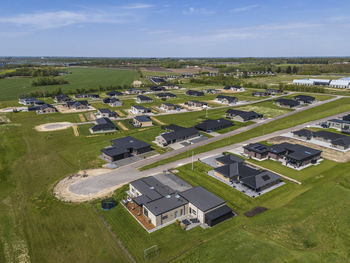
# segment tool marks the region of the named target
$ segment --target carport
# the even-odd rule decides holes
[[[205,216],[205,223],[209,226],[211,227],[221,222],[234,216],[234,214],[233,212],[228,206],[224,205],[212,211],[207,213]]]

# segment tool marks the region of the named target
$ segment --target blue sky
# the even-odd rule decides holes
[[[0,0],[0,56],[94,56],[117,57],[196,57],[299,56],[350,56],[350,0],[301,0],[287,1],[267,0],[263,1],[237,0],[195,1],[187,0],[167,1],[83,0],[10,0]]]

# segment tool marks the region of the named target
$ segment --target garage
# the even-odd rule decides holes
[[[232,209],[225,205],[222,206],[211,211],[206,214],[205,215],[205,223],[209,226],[211,227],[215,225],[224,221],[225,220],[230,218],[234,216]]]

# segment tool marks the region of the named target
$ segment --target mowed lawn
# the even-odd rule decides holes
[[[67,69],[70,74],[59,77],[65,79],[70,83],[63,85],[57,85],[34,87],[31,86],[31,82],[32,78],[22,77],[17,77],[0,79],[0,101],[11,100],[16,100],[19,96],[36,91],[52,91],[61,88],[64,93],[78,89],[89,89],[109,86],[130,85],[134,80],[139,78],[139,75],[137,71],[103,68],[90,68],[79,67],[75,68],[71,68]]]
[[[249,197],[211,177],[206,174],[211,168],[199,162],[194,162],[194,171],[189,164],[177,168],[179,176],[193,185],[201,185],[227,201],[227,205],[234,209],[239,215],[205,231],[199,227],[189,231],[183,231],[175,223],[151,234],[147,233],[129,213],[120,204],[113,210],[100,212],[137,261],[144,262],[144,250],[154,245],[159,247],[159,255],[148,260],[154,262],[233,262],[263,262],[347,262],[350,257],[348,250],[350,215],[345,208],[350,205],[350,176],[345,174],[345,170],[350,168],[350,164],[337,164],[329,160],[319,165],[299,173],[304,182],[300,185],[288,182],[284,185],[255,199]],[[269,208],[266,212],[251,218],[244,217],[244,212],[249,210],[256,206],[263,206]],[[118,201],[125,196],[126,186],[115,192],[115,197]],[[99,203],[94,204],[99,208]]]

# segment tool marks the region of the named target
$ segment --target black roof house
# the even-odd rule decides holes
[[[296,100],[302,102],[305,104],[310,104],[314,102],[315,101],[315,97],[310,96],[306,95],[298,95],[293,98]]]
[[[227,119],[228,118],[234,118],[237,116],[243,120],[243,121],[247,121],[260,118],[263,118],[263,115],[255,112],[256,111],[244,111],[232,109],[228,109],[226,112]]]
[[[256,191],[258,191],[263,188],[270,184],[280,180],[280,176],[272,172],[265,170],[253,176],[250,176],[242,177],[240,180],[241,183]]]
[[[245,161],[239,157],[236,156],[232,154],[228,154],[226,155],[225,155],[216,159],[216,161],[224,165],[230,164],[234,162],[241,163]]]
[[[290,99],[281,98],[281,99],[276,100],[276,103],[280,104],[279,105],[291,108],[298,106],[300,104],[299,101],[294,100]]]
[[[305,129],[301,129],[301,130],[294,131],[292,132],[295,136],[307,139],[308,140],[310,140],[313,136],[313,132],[309,130]]]
[[[109,91],[111,92],[107,92],[106,95],[110,97],[122,96],[124,94],[118,91]]]
[[[117,129],[116,125],[108,118],[104,117],[102,118],[96,119],[96,123],[98,123],[90,128],[92,133],[101,132],[108,132],[117,130]]]
[[[254,152],[262,154],[270,152],[269,151],[269,147],[260,143],[251,143],[253,144],[249,144],[243,147],[243,148],[248,150]]]
[[[180,194],[180,195],[191,203],[203,212],[205,212],[212,209],[222,205],[225,204],[225,201],[214,194],[210,192],[204,188],[200,186],[197,186],[182,192],[178,194]]]
[[[152,98],[142,95],[138,95],[137,97],[137,101],[140,102],[151,102],[154,100]]]
[[[167,143],[167,144],[188,138],[194,137],[199,135],[197,134],[199,134],[197,129],[193,127],[189,128],[185,128],[178,126],[181,128],[179,128],[174,131],[160,135]]]
[[[229,127],[234,125],[233,122],[222,118],[221,119],[213,120],[206,120],[201,123],[196,125],[195,128],[204,131],[213,131],[218,130]]]
[[[186,90],[186,95],[191,96],[199,97],[200,96],[204,96],[204,93],[200,91],[192,90],[188,90],[187,92]]]
[[[233,104],[237,102],[239,100],[235,97],[228,96],[222,95],[218,95],[216,98],[216,100],[223,102],[225,102],[225,101],[229,104]]]

